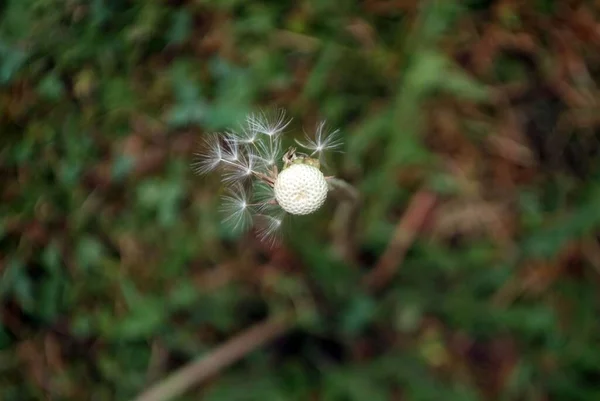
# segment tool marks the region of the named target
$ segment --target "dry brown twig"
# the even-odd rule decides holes
[[[437,202],[437,196],[432,192],[426,190],[422,190],[414,195],[406,211],[397,225],[393,236],[386,249],[373,270],[370,271],[364,278],[364,283],[367,288],[371,290],[377,290],[384,286],[393,276],[399,268],[408,249],[415,239]]]
[[[159,340],[153,340],[151,347],[151,353],[146,374],[146,383],[149,384],[153,382],[163,375],[165,370],[169,355],[168,350]]]
[[[261,322],[237,335],[207,355],[201,357],[176,371],[164,380],[151,387],[137,397],[134,401],[162,401],[169,400],[183,393],[192,387],[198,384],[239,360],[250,352],[273,340],[288,331],[292,324],[290,316],[278,316]]]

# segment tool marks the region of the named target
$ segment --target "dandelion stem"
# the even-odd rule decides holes
[[[357,231],[356,228],[360,203],[360,196],[358,190],[346,181],[332,177],[328,177],[327,180],[330,189],[339,202],[333,220],[333,242],[335,251],[346,261],[351,263],[356,260],[355,248]]]
[[[271,186],[274,186],[275,182],[276,181],[272,178],[262,173],[253,171],[251,172],[258,178],[262,180]]]

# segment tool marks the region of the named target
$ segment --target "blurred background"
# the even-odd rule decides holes
[[[266,0],[7,0],[0,3],[0,399],[5,400],[128,400],[149,389],[155,400],[312,400],[339,401],[428,400],[600,400],[600,329],[598,289],[600,282],[600,177],[598,87],[600,76],[599,1],[433,0]],[[345,153],[336,155],[329,171],[352,184],[360,194],[360,204],[332,198],[318,213],[298,220],[282,243],[268,248],[251,232],[238,236],[222,225],[218,209],[222,190],[218,175],[196,177],[189,168],[202,135],[238,125],[249,112],[284,107],[293,119],[287,138],[291,143],[322,118],[341,131]],[[186,366],[184,385],[167,380]]]

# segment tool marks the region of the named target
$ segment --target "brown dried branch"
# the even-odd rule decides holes
[[[382,255],[374,269],[364,277],[364,283],[370,290],[377,290],[384,286],[393,276],[399,268],[409,247],[413,242],[437,203],[437,195],[432,192],[426,190],[422,190],[414,195],[406,211],[396,227],[395,232],[383,255]]]
[[[259,323],[231,339],[206,356],[202,356],[196,360],[176,371],[164,380],[151,387],[135,399],[135,401],[165,401],[173,398],[181,394],[239,360],[250,352],[268,343],[288,331],[292,323],[289,316],[278,316]]]

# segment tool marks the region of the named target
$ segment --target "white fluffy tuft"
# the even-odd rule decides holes
[[[296,140],[296,143],[309,151],[311,156],[317,155],[320,157],[325,151],[339,151],[343,143],[339,136],[340,130],[329,131],[326,125],[326,121],[321,121],[317,126],[314,137],[314,139],[305,134],[305,141],[300,141]]]
[[[216,133],[205,135],[201,141],[202,147],[200,151],[194,154],[195,160],[192,164],[192,170],[198,174],[205,174],[216,169],[220,164],[223,158],[223,150],[221,144],[220,135]]]
[[[287,119],[286,116],[285,110],[279,109],[273,113],[262,112],[250,114],[247,118],[247,122],[248,126],[252,131],[272,137],[279,136],[290,123],[292,119]]]
[[[234,231],[239,232],[246,231],[252,224],[252,205],[249,200],[249,193],[245,190],[243,186],[238,184],[230,188],[227,192],[221,199],[221,212],[223,215],[223,222],[231,227]]]

